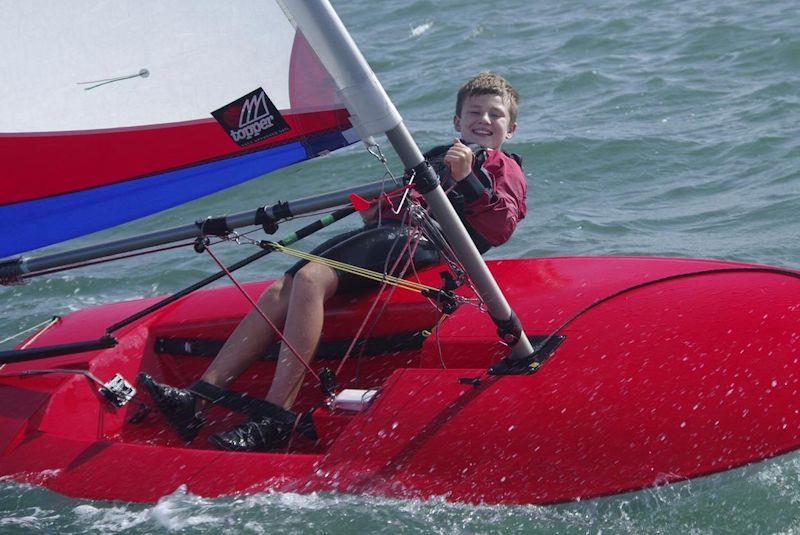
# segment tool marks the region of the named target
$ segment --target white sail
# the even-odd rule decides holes
[[[277,1],[178,0],[166,3],[146,0],[48,2],[44,0],[20,2],[1,1],[4,17],[0,19],[0,67],[5,77],[0,89],[0,158],[4,163],[0,201],[0,228],[15,230],[0,237],[0,257],[40,247],[148,215],[357,141],[334,81]],[[241,108],[260,103],[261,108],[246,118]]]
[[[3,13],[16,15],[0,18],[0,68],[4,74],[0,97],[0,132],[33,132],[76,131],[160,124],[209,119],[209,112],[261,86],[278,109],[297,112],[312,105],[333,109],[341,106],[329,79],[315,80],[313,93],[303,86],[303,96],[315,95],[315,102],[291,103],[290,72],[296,31],[276,2],[249,0],[229,2],[193,1],[160,2],[153,0],[100,2],[81,0],[61,2],[35,0],[24,2],[4,1]],[[134,77],[90,89],[92,82],[130,76]]]

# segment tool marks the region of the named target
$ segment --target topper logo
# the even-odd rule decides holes
[[[243,102],[239,116],[239,128],[230,130],[229,134],[236,142],[248,142],[260,136],[262,131],[268,130],[273,127],[273,116],[269,111],[267,103],[266,95],[262,90],[252,95]]]
[[[239,118],[239,128],[242,128],[263,118],[270,115],[269,112],[266,100],[266,94],[262,92],[252,96],[243,103]]]
[[[211,113],[235,142],[241,146],[247,145],[285,132],[290,129],[288,125],[264,91],[260,88],[240,98],[226,106]]]

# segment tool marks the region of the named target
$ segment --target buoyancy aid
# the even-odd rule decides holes
[[[480,197],[485,191],[491,201],[494,194],[492,178],[486,172],[483,167],[487,155],[485,147],[476,144],[466,144],[472,151],[475,156],[471,174],[464,180],[457,182],[453,179],[449,167],[444,161],[445,156],[452,144],[436,146],[423,154],[440,178],[441,184],[454,208],[480,253],[483,254],[493,246],[490,242],[470,225],[466,217],[466,204]],[[502,151],[505,155],[513,159],[522,168],[522,158],[518,155]]]

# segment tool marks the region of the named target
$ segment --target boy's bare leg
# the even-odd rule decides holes
[[[263,355],[266,348],[276,337],[275,332],[254,308],[244,318],[229,337],[220,351],[202,376],[202,380],[219,387],[226,388],[250,366]],[[277,280],[262,293],[257,302],[259,306],[278,328],[282,330],[285,320],[293,283],[291,275],[284,275],[282,279]]]
[[[335,293],[338,285],[338,276],[334,270],[324,265],[310,263],[303,267],[296,275],[293,280],[284,335],[288,341],[307,363],[311,360],[317,348],[323,326],[325,301]],[[282,343],[274,378],[266,398],[268,401],[288,409],[292,406],[301,386],[305,373],[305,368],[286,346]]]

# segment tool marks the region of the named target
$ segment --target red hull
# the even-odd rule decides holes
[[[215,408],[210,415],[214,421],[189,448],[182,445],[153,413],[139,425],[125,422],[136,406],[114,411],[83,375],[61,374],[0,378],[0,473],[72,496],[151,502],[185,484],[191,492],[207,497],[272,489],[300,492],[327,490],[406,497],[444,496],[453,501],[496,503],[550,503],[627,491],[716,472],[784,453],[800,447],[800,282],[796,273],[743,269],[678,277],[628,291],[588,309],[558,333],[566,338],[535,375],[490,377],[486,369],[505,355],[490,321],[478,310],[464,306],[420,347],[349,360],[338,379],[343,386],[380,387],[380,393],[367,411],[356,414],[317,409],[314,416],[321,439],[315,443],[297,438],[286,453],[223,453],[207,446],[206,434],[232,425],[227,412]],[[556,258],[490,262],[490,267],[529,334],[548,334],[581,309],[627,287],[668,276],[744,266],[727,262],[641,258]],[[156,353],[155,340],[164,336],[223,340],[247,309],[247,302],[231,288],[199,292],[119,333],[120,345],[111,349],[6,366],[4,373],[53,368],[85,369],[106,381],[116,372],[131,380],[141,370],[179,386],[195,380],[209,359]],[[36,346],[98,338],[106,327],[152,301],[145,300],[104,306],[71,314],[36,340]],[[397,291],[373,337],[431,328],[437,315],[427,303]],[[324,340],[349,340],[371,304],[367,297],[336,303],[326,319]],[[234,385],[234,389],[262,396],[275,364],[264,360]],[[308,382],[301,393],[301,410],[322,402],[316,386]],[[480,385],[459,383],[460,378],[480,378]],[[255,296],[265,285],[261,283],[247,287]],[[435,285],[436,269],[422,276]]]

